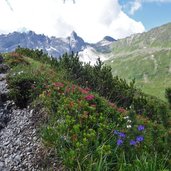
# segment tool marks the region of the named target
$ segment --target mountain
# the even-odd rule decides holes
[[[22,32],[24,33],[16,32],[10,33],[5,35],[5,34],[0,35],[0,51],[1,53],[14,51],[18,46],[27,48],[36,49],[41,49],[46,53],[47,53],[51,56],[57,58],[65,53],[77,52],[80,56],[80,60],[84,62],[88,62],[90,61],[93,65],[99,56],[102,60],[106,60],[107,55],[111,50],[110,46],[114,40],[114,39],[108,36],[107,36],[101,41],[94,44],[92,44],[85,42],[82,38],[78,36],[76,32],[73,31],[69,37],[65,38],[48,37],[42,34],[37,34],[32,31],[28,31],[30,32]]]
[[[91,64],[95,64],[97,60],[97,58],[99,58],[103,61],[107,60],[109,57],[109,55],[111,51],[112,43],[116,41],[116,40],[109,36],[107,36],[103,38],[104,39],[100,41],[95,44],[87,44],[86,48],[83,50],[79,52],[80,60],[86,62],[91,62]]]
[[[110,55],[110,59],[105,62],[110,65],[111,65],[112,69],[113,75],[118,75],[123,78],[127,80],[131,80],[135,78],[138,87],[142,88],[146,92],[164,99],[165,88],[171,86],[171,78],[170,80],[171,74],[171,22],[162,26],[158,27],[146,32],[140,34],[136,34],[126,38],[118,40],[112,44],[112,51]]]

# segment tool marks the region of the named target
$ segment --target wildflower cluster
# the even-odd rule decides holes
[[[19,75],[24,73],[24,71],[20,71],[16,73],[13,73],[13,76]]]
[[[117,146],[121,146],[124,142],[128,142],[130,146],[137,146],[135,145],[139,144],[144,141],[144,137],[143,135],[139,135],[139,133],[145,130],[145,126],[143,125],[138,125],[137,127],[137,131],[139,132],[135,133],[138,135],[133,139],[130,139],[129,135],[129,131],[127,131],[128,136],[127,137],[128,137],[126,141],[126,134],[127,133],[121,132],[117,131],[119,130],[114,130],[114,135],[117,135],[118,137],[117,142]],[[126,122],[126,124],[127,129],[131,129],[132,128],[132,125],[130,123],[132,123],[132,122],[129,118],[129,116],[125,116],[124,119],[128,120]],[[127,125],[129,122],[130,125]],[[130,130],[130,131],[131,132],[133,130]]]

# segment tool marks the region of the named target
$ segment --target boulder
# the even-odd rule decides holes
[[[9,69],[9,67],[8,66],[4,64],[0,64],[0,73],[6,73]]]

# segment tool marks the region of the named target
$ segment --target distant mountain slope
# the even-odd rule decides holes
[[[65,53],[77,52],[80,53],[80,60],[84,61],[85,62],[90,62],[94,63],[98,57],[101,57],[102,59],[106,59],[107,54],[112,51],[111,50],[110,45],[115,41],[114,39],[108,36],[107,36],[101,41],[95,44],[86,43],[86,42],[73,31],[69,37],[65,38],[60,38],[52,37],[50,38],[44,35],[38,34],[32,31],[28,31],[30,32],[18,33],[20,32],[15,32],[5,35],[4,34],[0,35],[0,51],[1,53],[14,51],[17,46],[34,49],[42,49],[44,52],[57,58]]]
[[[155,28],[145,33],[133,35],[127,38],[119,40],[113,44],[112,51],[110,59],[105,62],[112,66],[112,71],[114,75],[118,75],[123,78],[130,80],[135,78],[138,86],[139,86],[145,91],[149,93],[160,97],[164,100],[164,94],[165,88],[171,86],[171,23]]]

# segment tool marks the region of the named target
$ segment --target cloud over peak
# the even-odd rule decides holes
[[[142,23],[134,20],[129,17],[123,12],[121,7],[117,0],[75,0],[74,4],[72,0],[65,0],[65,4],[63,0],[24,0],[7,0],[14,11],[10,10],[9,5],[5,1],[1,0],[0,3],[0,17],[0,21],[1,25],[0,32],[6,33],[18,30],[24,28],[35,31],[37,33],[43,33],[49,36],[66,37],[74,30],[82,37],[89,42],[96,42],[102,39],[104,36],[109,35],[115,38],[115,39],[122,38],[131,34],[136,33],[143,32],[145,29]]]

